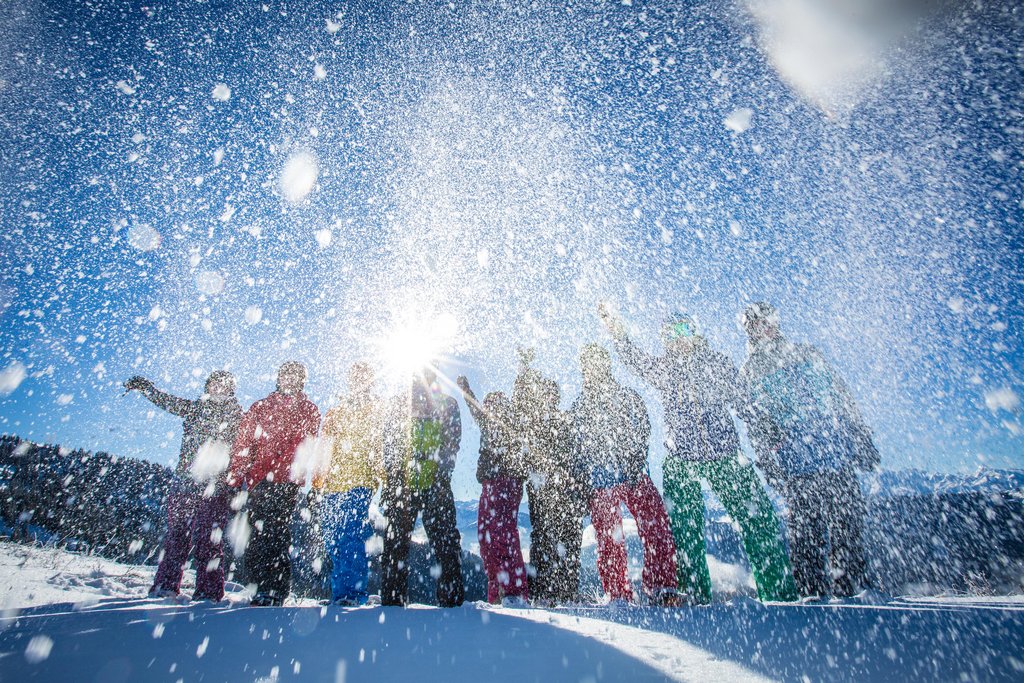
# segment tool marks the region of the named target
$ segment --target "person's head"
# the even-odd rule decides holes
[[[603,347],[595,342],[585,345],[581,353],[580,360],[584,383],[588,384],[605,382],[611,379],[611,358],[609,352]]]
[[[698,327],[695,319],[687,313],[677,312],[665,318],[661,330],[662,341],[667,351],[672,352],[687,352],[692,349],[698,333]]]
[[[778,312],[772,305],[766,302],[761,301],[750,304],[745,310],[741,318],[741,322],[750,342],[754,343],[765,340],[776,338],[780,336],[780,321]]]
[[[372,388],[375,380],[374,372],[369,364],[364,362],[357,362],[350,367],[348,375],[349,392],[357,394],[369,392]]]
[[[541,380],[539,388],[539,396],[542,407],[547,410],[551,410],[558,407],[560,400],[560,391],[558,383],[554,380],[549,378],[545,378]]]
[[[205,393],[211,396],[230,396],[235,393],[236,385],[236,380],[232,373],[225,370],[216,370],[211,373],[206,380],[205,385]]]
[[[288,361],[283,364],[278,371],[277,384],[278,391],[287,394],[292,394],[300,392],[303,390],[307,377],[307,371],[303,364],[296,361]]]
[[[484,410],[490,415],[500,420],[508,417],[511,412],[511,405],[509,400],[503,392],[499,391],[487,393],[484,399],[483,404]]]

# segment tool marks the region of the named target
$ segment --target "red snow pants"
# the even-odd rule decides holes
[[[488,580],[488,602],[496,603],[506,596],[528,598],[527,577],[518,531],[517,517],[523,493],[522,481],[511,478],[495,478],[483,482],[481,496],[478,508],[478,535],[481,555]]]
[[[625,504],[636,521],[644,552],[642,583],[645,593],[655,595],[660,589],[675,589],[677,567],[674,542],[667,514],[661,497],[649,476],[645,475],[636,484],[622,483],[610,488],[596,489],[590,501],[590,510],[598,544],[598,570],[604,591],[614,600],[633,600],[633,593],[627,570],[627,556],[620,505]]]

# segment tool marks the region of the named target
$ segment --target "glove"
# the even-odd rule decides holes
[[[140,391],[145,391],[150,389],[153,387],[153,383],[144,377],[137,375],[136,374],[123,383],[126,393],[133,390]]]

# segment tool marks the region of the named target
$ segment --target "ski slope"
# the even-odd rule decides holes
[[[842,680],[1019,680],[1024,674],[1024,602],[1020,597],[916,598],[802,605],[763,605],[743,597],[709,606],[665,609],[602,606],[552,610],[504,608],[475,603],[449,611],[430,607],[346,609],[303,601],[281,608],[248,608],[239,586],[221,604],[181,604],[143,598],[153,568],[129,566],[56,550],[1,543],[0,552],[4,612],[0,618],[0,681],[54,680],[144,681],[406,680],[429,681],[568,681],[665,680],[685,681]]]

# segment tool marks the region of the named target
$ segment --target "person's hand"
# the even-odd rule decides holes
[[[519,358],[520,364],[523,368],[528,368],[533,363],[535,356],[535,351],[533,348],[521,347],[517,347],[516,350]]]
[[[862,426],[854,430],[853,434],[855,454],[855,466],[859,469],[865,472],[872,472],[880,468],[881,461],[880,454],[875,444],[870,431],[867,427]]]
[[[126,393],[133,390],[142,391],[152,387],[152,382],[144,377],[136,375],[125,381],[123,385]]]
[[[619,334],[623,328],[621,321],[616,317],[609,306],[605,301],[598,304],[598,313],[603,325],[614,335]]]
[[[469,383],[468,378],[463,375],[459,375],[456,380],[456,384],[460,389],[463,392],[468,394],[472,392]]]

